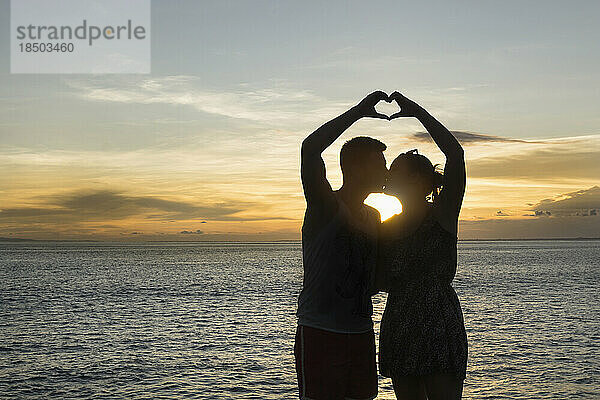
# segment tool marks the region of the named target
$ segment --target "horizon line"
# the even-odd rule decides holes
[[[0,237],[0,242],[85,242],[108,243],[158,243],[162,242],[167,243],[275,243],[282,242],[301,243],[302,239],[285,239],[263,240],[105,240],[83,239],[42,239],[14,238]],[[554,240],[560,241],[573,240],[600,240],[600,237],[539,237],[537,238],[476,238],[458,239],[458,242],[481,241],[531,241]]]

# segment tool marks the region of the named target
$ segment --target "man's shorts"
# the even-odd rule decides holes
[[[374,399],[377,395],[378,385],[374,331],[356,334],[344,334],[298,325],[296,333],[294,351],[300,398],[304,400],[367,400]]]

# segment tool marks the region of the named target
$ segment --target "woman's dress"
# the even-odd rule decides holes
[[[451,284],[456,272],[457,260],[457,238],[445,229],[434,219],[432,209],[416,231],[405,237],[397,237],[389,236],[380,238],[379,262],[386,275],[388,297],[380,328],[379,365],[381,375],[389,377],[418,376],[439,373],[450,373],[460,380],[466,378],[467,354],[467,339],[462,312],[458,297]]]

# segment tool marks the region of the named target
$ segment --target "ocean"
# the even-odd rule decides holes
[[[149,242],[143,243],[43,242],[0,242],[0,398],[40,399],[45,398],[210,399],[298,399],[293,354],[296,303],[302,280],[301,246],[296,242],[263,243]],[[462,304],[469,345],[468,367],[463,399],[600,399],[600,241],[593,240],[537,241],[459,241],[459,265],[453,284]],[[384,293],[373,297],[375,330],[377,335],[386,297]],[[395,399],[390,379],[380,378],[378,399]]]

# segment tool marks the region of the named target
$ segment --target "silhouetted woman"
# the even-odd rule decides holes
[[[399,198],[402,204],[402,213],[391,218],[381,225],[379,262],[377,279],[380,290],[389,292],[380,328],[379,366],[381,375],[391,377],[397,399],[461,399],[467,361],[467,339],[460,303],[451,283],[456,272],[457,254],[457,225],[465,187],[466,174],[462,147],[450,132],[424,109],[398,92],[394,92],[390,97],[398,103],[401,111],[390,117],[415,117],[421,122],[446,157],[446,162],[443,175],[438,172],[427,158],[414,150],[400,155],[392,162],[385,192]],[[433,202],[426,200],[431,195]]]

